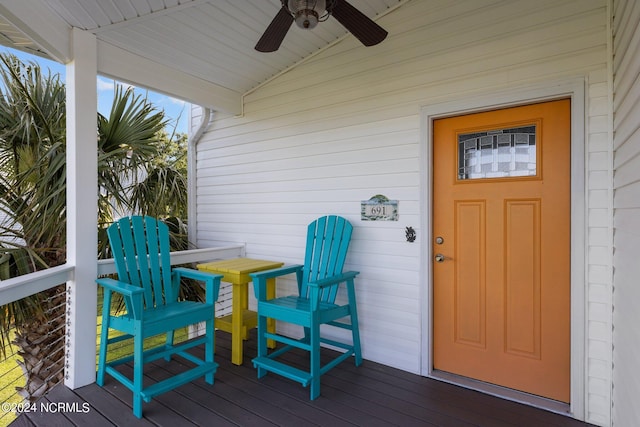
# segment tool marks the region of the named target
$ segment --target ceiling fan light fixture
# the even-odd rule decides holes
[[[296,24],[303,29],[312,29],[317,26],[326,9],[326,0],[288,0],[288,8],[294,16]]]

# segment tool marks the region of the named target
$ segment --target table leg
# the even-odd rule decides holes
[[[267,280],[267,299],[275,298],[276,290],[276,278],[271,278]],[[275,333],[276,329],[276,324],[275,319],[267,318],[267,331],[270,333]],[[276,347],[276,342],[271,339],[267,339],[267,347],[272,349]]]
[[[242,313],[241,322],[242,340],[248,340],[248,329],[244,323],[244,314],[248,308],[248,283],[244,283],[246,284],[241,285],[239,291],[241,295],[240,300],[242,303],[242,308],[240,312]]]
[[[242,332],[243,324],[243,309],[242,288],[247,286],[246,282],[245,284],[233,284],[232,297],[232,363],[236,365],[242,365],[243,359],[243,336]]]

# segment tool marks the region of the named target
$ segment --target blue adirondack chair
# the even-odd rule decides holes
[[[346,219],[336,216],[324,216],[308,225],[304,265],[287,266],[277,269],[251,274],[257,299],[258,323],[258,353],[252,364],[258,369],[258,379],[272,372],[301,383],[304,386],[310,385],[310,400],[316,399],[320,393],[320,376],[349,357],[354,356],[356,367],[362,363],[354,281],[359,272],[354,271],[342,272],[353,228]],[[267,300],[267,279],[296,273],[299,294]],[[303,327],[304,335],[303,339],[295,339],[267,331],[267,318],[298,325]],[[310,370],[306,371],[292,366],[278,356],[294,348],[298,348],[308,351],[310,355]],[[350,330],[352,343],[345,343],[320,337],[320,324],[325,324]],[[320,360],[320,343],[324,343],[346,350],[322,367]],[[347,303],[337,305],[336,298],[341,283],[346,284]],[[272,339],[285,345],[269,353],[267,346],[267,339]],[[350,317],[350,323],[336,320]]]
[[[221,276],[186,268],[171,268],[168,228],[166,224],[150,217],[133,216],[121,219],[109,226],[107,231],[118,274],[118,279],[100,278],[95,281],[104,288],[101,336],[97,380],[98,385],[103,386],[106,372],[133,392],[133,412],[139,419],[142,415],[142,401],[148,402],[155,396],[177,387],[204,375],[207,383],[212,384],[218,365],[214,360],[214,329],[215,303],[218,297]],[[143,366],[147,363],[160,358],[170,359],[172,355],[178,355],[194,363],[196,367],[147,387],[143,386]],[[179,300],[180,279],[184,277],[204,282],[206,289],[206,302]],[[174,330],[199,322],[205,322],[207,332],[203,337],[174,345]],[[109,345],[133,337],[133,356],[107,362],[107,350]],[[144,351],[143,346],[144,338],[166,333],[166,344]],[[126,308],[126,314],[111,314],[112,292],[122,295]],[[133,378],[128,377],[116,369],[118,365],[133,360]],[[205,344],[205,356],[203,360],[187,352],[190,347]],[[112,338],[108,337],[109,328],[125,334]]]

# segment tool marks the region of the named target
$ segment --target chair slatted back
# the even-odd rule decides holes
[[[308,225],[303,277],[299,296],[308,297],[308,283],[342,273],[352,233],[353,227],[346,219],[336,216],[324,216]],[[325,290],[321,297],[322,301],[334,303],[338,289],[338,283]]]
[[[153,307],[177,301],[176,291],[172,285],[170,258],[169,233],[167,225],[151,217],[133,216],[122,218],[108,227],[107,231],[119,279],[129,284],[144,288],[144,302],[146,307]],[[127,306],[128,312],[131,312],[131,308]]]

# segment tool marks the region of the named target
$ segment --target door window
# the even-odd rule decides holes
[[[458,180],[466,180],[493,178],[503,178],[533,176],[537,176],[536,125],[522,127],[492,130],[480,132],[458,134]]]

